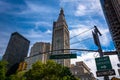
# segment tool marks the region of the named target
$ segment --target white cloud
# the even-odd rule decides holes
[[[92,15],[96,15],[94,14],[99,15],[97,14],[101,15],[102,14],[103,16],[102,11],[100,5],[100,4],[99,0],[84,0],[86,1],[80,0],[82,1],[79,1],[75,14],[76,16],[80,16],[87,15],[85,16]],[[86,5],[86,3],[87,3],[87,4]]]
[[[27,9],[22,11],[23,12],[17,13],[20,14],[33,14],[34,12],[34,14],[38,13],[41,14],[42,12],[43,16],[45,14],[51,13],[51,10],[53,14],[54,12],[54,8],[50,7],[51,6],[41,4],[37,4],[33,1],[30,1],[26,0],[25,2],[27,5]]]
[[[118,69],[117,63],[118,64],[119,63],[118,58],[118,56],[116,55],[112,55],[111,57],[110,55],[110,59],[112,64],[113,69],[115,69],[116,74],[117,78],[119,76],[118,72],[117,68]]]
[[[40,27],[41,26],[51,27],[52,24],[48,23],[50,22],[39,21],[37,22],[32,22],[36,25],[35,26],[36,29]]]
[[[29,8],[34,12],[43,12],[41,13],[46,12],[47,12],[47,13],[51,11],[49,10],[53,9],[47,6],[34,4],[33,2],[27,1],[26,2],[28,6],[28,8]]]
[[[52,34],[52,31],[50,30],[48,30],[44,33],[48,34]]]
[[[88,27],[89,28],[91,26],[84,24],[80,24],[80,21],[76,23],[74,22],[75,23],[71,23],[70,28],[74,29],[75,28],[84,28]],[[87,23],[87,21],[84,22]]]
[[[100,38],[101,45],[105,46],[109,46],[109,45],[111,41],[112,40],[110,36],[109,31],[110,30],[106,29],[101,28],[100,30],[101,34],[103,34]]]
[[[31,29],[28,34],[25,35],[28,39],[32,41],[32,43],[43,41],[46,42],[50,42],[51,41],[52,31],[50,30],[44,31],[46,32],[40,32],[42,31],[38,30]]]
[[[28,34],[27,36],[30,38],[35,38],[42,37],[42,35],[40,31],[39,32],[34,30],[35,29],[31,29]]]
[[[101,7],[99,0],[60,0],[60,6],[66,7],[73,11],[75,16],[82,16],[87,15],[85,16],[94,15],[98,15],[103,16],[102,10]]]
[[[87,11],[87,7],[85,5],[81,4],[79,6],[78,4],[77,11],[75,13],[76,16],[81,16],[85,15]]]

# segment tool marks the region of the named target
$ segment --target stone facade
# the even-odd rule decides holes
[[[36,62],[37,61],[42,61],[42,63],[45,63],[47,59],[47,55],[45,54],[38,54],[28,57],[25,58],[25,61],[27,64],[26,70],[28,70],[32,68],[32,64]]]
[[[33,46],[32,48],[31,46],[31,49],[30,56],[25,58],[25,62],[27,63],[27,70],[29,70],[32,66],[32,64],[39,60],[40,61],[42,61],[42,63],[46,63],[47,59],[48,61],[49,53],[45,53],[51,50],[51,47],[50,43],[40,42],[36,42]],[[43,54],[43,52],[44,52],[44,53]]]
[[[12,34],[9,41],[5,54],[3,56],[3,60],[7,61],[8,63],[8,67],[7,65],[8,71],[8,76],[10,73],[11,75],[13,71],[14,74],[14,72],[17,68],[19,63],[25,60],[23,59],[26,57],[27,57],[29,47],[30,41],[23,37],[23,36],[16,32],[12,33]]]
[[[51,49],[50,44],[51,43],[40,42],[36,42],[31,48],[30,56],[31,56],[35,55],[39,53],[50,51],[50,47]]]
[[[72,64],[70,68],[71,71],[73,75],[79,78],[81,79],[79,80],[96,80],[94,76],[90,71],[90,70],[86,64],[82,61],[80,62],[76,62],[76,65]]]
[[[52,40],[52,51],[54,51],[53,54],[70,54],[70,51],[66,50],[68,51],[63,50],[61,51],[55,51],[53,50],[65,49],[69,49],[70,47],[69,37],[69,33],[68,26],[66,22],[63,9],[61,9],[60,12],[59,16],[56,22],[53,23],[53,27]],[[70,67],[70,59],[56,59],[55,61],[58,63],[63,65],[66,66]]]

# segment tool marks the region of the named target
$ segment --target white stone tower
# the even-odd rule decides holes
[[[64,12],[62,8],[61,8],[59,16],[56,22],[53,23],[53,27],[52,40],[52,50],[55,51],[53,50],[64,49],[69,49],[70,47],[69,36],[69,32],[67,24],[65,18]],[[56,62],[65,66],[70,67],[70,59],[55,59]],[[61,50],[63,51],[56,51],[52,53],[54,54],[70,54],[70,51],[66,50]]]

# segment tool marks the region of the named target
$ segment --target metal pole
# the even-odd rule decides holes
[[[98,34],[98,30],[95,28],[94,30],[96,37],[98,48],[98,50],[100,57],[103,57],[103,54],[100,42]],[[100,32],[99,33],[101,36]]]
[[[97,26],[94,30],[95,33],[97,38],[98,50],[100,57],[103,57],[104,55],[102,51],[102,50],[99,38],[98,33],[98,31]],[[109,80],[109,76],[104,76],[104,80]],[[101,35],[100,31],[99,34]]]
[[[109,80],[109,76],[104,76],[104,80]]]

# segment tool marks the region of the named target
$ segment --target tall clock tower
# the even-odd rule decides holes
[[[65,18],[64,12],[62,8],[61,8],[59,16],[56,22],[53,23],[53,27],[52,40],[52,50],[54,51],[53,54],[70,54],[70,51],[66,50],[59,51],[55,51],[53,50],[64,49],[69,49],[70,47],[69,36],[69,32],[67,24]],[[70,59],[55,59],[55,61],[59,64],[69,67],[70,67]]]

